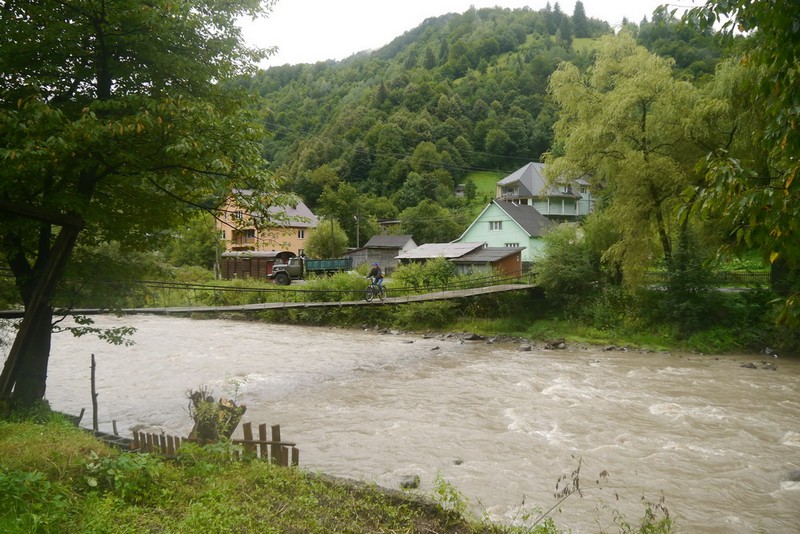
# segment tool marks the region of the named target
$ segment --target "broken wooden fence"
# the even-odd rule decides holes
[[[280,425],[274,425],[270,426],[271,435],[268,439],[267,424],[258,425],[258,439],[254,438],[252,424],[248,422],[242,424],[243,439],[232,439],[231,443],[243,445],[244,456],[253,457],[282,466],[299,466],[299,452],[295,443],[281,441],[280,434]],[[174,457],[183,443],[197,441],[170,435],[141,432],[134,432],[132,441],[130,445],[131,450],[161,454],[168,457]]]

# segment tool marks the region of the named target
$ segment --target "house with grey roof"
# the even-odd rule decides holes
[[[497,271],[510,276],[519,276],[521,272],[522,260],[521,256],[523,247],[488,247],[482,242],[452,242],[450,243],[427,243],[398,256],[398,260],[403,264],[418,262],[423,262],[437,258],[444,258],[456,265],[458,274],[484,271],[488,272]]]
[[[593,198],[586,179],[580,178],[567,185],[549,185],[545,176],[545,165],[541,163],[531,162],[496,183],[496,198],[522,205],[530,205],[547,218],[560,222],[575,221],[591,213],[593,206]]]
[[[533,262],[543,254],[544,243],[541,238],[547,230],[557,224],[545,217],[530,205],[521,205],[509,201],[493,199],[484,209],[467,229],[456,241],[470,243],[481,242],[492,248],[522,249],[522,261],[528,263]]]
[[[372,237],[363,247],[346,252],[344,256],[353,258],[353,265],[357,266],[364,263],[372,263],[377,262],[388,275],[398,264],[397,256],[418,247],[411,235],[378,235]]]
[[[458,258],[468,253],[485,246],[484,242],[463,242],[437,243],[427,243],[419,246],[412,250],[406,252],[397,256],[397,259],[402,263],[409,263],[415,261],[423,261],[440,257],[447,259],[451,259]]]

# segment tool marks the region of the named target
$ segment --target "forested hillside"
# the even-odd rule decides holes
[[[274,171],[317,213],[337,217],[355,246],[355,214],[359,216],[362,242],[377,230],[375,219],[393,217],[429,199],[427,215],[454,229],[433,238],[452,239],[470,216],[457,209],[466,203],[453,195],[455,185],[465,183],[468,200],[475,191],[468,174],[478,171],[496,172],[497,179],[529,162],[538,160],[551,147],[557,111],[547,92],[548,78],[563,60],[585,67],[591,62],[596,38],[613,31],[606,22],[587,18],[579,1],[573,14],[562,13],[557,4],[543,10],[491,8],[433,17],[375,52],[358,54],[343,61],[273,67],[242,83],[263,96],[268,106],[267,127],[275,135],[265,142],[264,154]],[[664,12],[653,21],[631,26],[647,47],[677,57],[676,67],[692,77],[713,71],[719,53],[709,36],[679,25]]]

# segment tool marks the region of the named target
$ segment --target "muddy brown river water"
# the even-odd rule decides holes
[[[633,522],[643,515],[643,500],[664,500],[681,533],[800,533],[800,483],[787,480],[788,473],[800,470],[800,360],[770,357],[765,370],[764,356],[743,355],[722,357],[581,349],[519,351],[517,345],[322,328],[312,328],[232,321],[138,316],[97,318],[99,326],[136,326],[133,347],[114,347],[95,339],[54,336],[47,395],[54,408],[72,413],[87,409],[86,421],[91,421],[90,354],[96,354],[100,428],[109,432],[113,419],[124,436],[137,424],[185,435],[191,427],[185,391],[207,385],[218,395],[233,397],[249,406],[244,420],[281,425],[283,439],[299,443],[301,467],[396,488],[405,476],[419,475],[421,492],[430,495],[437,474],[463,493],[476,513],[507,524],[521,524],[523,513],[551,507],[557,479],[581,463],[582,497],[571,495],[553,516],[558,525],[578,533],[612,530],[617,511]],[[597,484],[603,470],[610,475]]]

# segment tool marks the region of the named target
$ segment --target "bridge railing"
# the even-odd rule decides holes
[[[520,273],[503,275],[490,275],[483,277],[458,277],[444,284],[428,283],[424,281],[416,285],[409,286],[405,285],[387,285],[387,290],[391,296],[398,296],[437,292],[478,288],[496,285],[523,283],[531,283],[532,279],[527,275]]]
[[[206,306],[220,306],[271,303],[341,302],[362,300],[367,281],[360,279],[357,288],[325,289],[305,287],[312,284],[293,284],[289,286],[278,286],[273,284],[233,285],[187,283],[168,281],[143,280],[134,283],[105,280],[92,281],[93,287],[82,284],[73,291],[80,296],[63,308],[78,309],[97,308],[107,310],[148,308],[152,309]],[[428,293],[484,287],[494,285],[531,282],[529,278],[518,273],[500,276],[496,275],[457,277],[443,285],[423,280],[415,285],[400,285],[389,280],[386,285],[389,297],[402,297]]]

